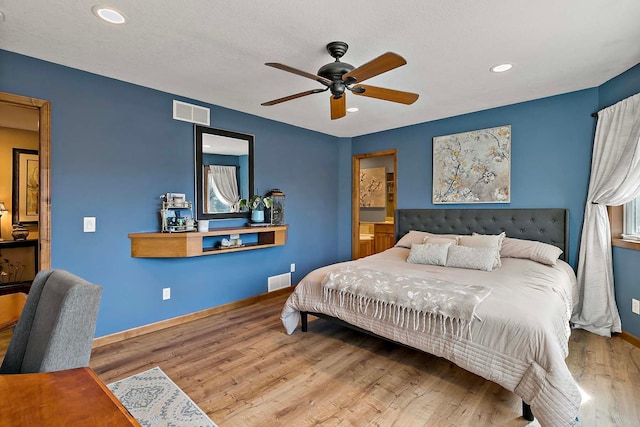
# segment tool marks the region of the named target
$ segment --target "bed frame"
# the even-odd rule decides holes
[[[505,232],[507,237],[539,241],[559,247],[563,252],[559,258],[567,262],[569,254],[569,210],[559,208],[532,208],[530,209],[400,209],[396,211],[396,241],[410,230],[423,231],[439,234],[470,234],[474,232],[482,234],[498,234]],[[399,345],[405,345],[380,336],[323,313],[301,312],[301,328],[303,332],[308,332],[308,314],[335,322],[341,325]],[[523,401],[522,406],[522,416],[528,421],[533,421],[534,417],[528,404]]]

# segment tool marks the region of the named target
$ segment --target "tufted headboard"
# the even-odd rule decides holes
[[[550,208],[529,209],[397,209],[396,224],[396,240],[411,230],[424,231],[439,234],[469,234],[476,232],[482,234],[498,234],[504,231],[507,237],[539,241],[559,247],[563,252],[560,258],[566,261],[569,255],[569,213],[568,209]]]

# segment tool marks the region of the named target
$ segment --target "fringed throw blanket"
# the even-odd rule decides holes
[[[470,332],[471,322],[476,318],[475,309],[492,291],[484,286],[459,284],[428,278],[408,277],[362,268],[347,267],[328,273],[322,283],[324,301],[333,304],[338,303],[340,307],[346,307],[354,311],[380,319],[391,321],[397,326],[444,334],[448,332],[457,337],[467,336],[471,339]]]

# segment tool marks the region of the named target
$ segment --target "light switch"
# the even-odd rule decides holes
[[[96,218],[94,217],[84,217],[84,232],[95,232],[96,230]]]

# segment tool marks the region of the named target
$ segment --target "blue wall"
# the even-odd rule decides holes
[[[614,274],[615,292],[616,300],[622,324],[622,329],[640,339],[640,317],[632,312],[631,298],[640,299],[640,251],[625,248],[613,247],[613,254]],[[640,92],[640,63],[626,72],[599,86],[600,108],[609,106],[621,100]]]
[[[406,127],[353,138],[353,153],[361,153],[398,148],[398,175],[397,208],[443,208],[431,203],[432,175],[432,137],[510,124],[512,131],[511,190],[511,204],[482,204],[483,208],[494,207],[501,208],[560,207],[570,209],[570,262],[575,268],[579,236],[587,192],[594,127],[594,120],[590,115],[598,107],[598,93],[596,88],[571,93]],[[449,207],[468,208],[474,205],[445,205]]]
[[[512,125],[512,155],[511,204],[482,205],[486,207],[566,207],[571,211],[570,263],[575,267],[587,189],[595,122],[590,113],[640,91],[640,65],[596,88],[352,138],[337,138],[261,118],[0,50],[0,91],[49,100],[52,104],[51,156],[52,234],[52,268],[64,268],[104,286],[96,337],[264,293],[268,276],[289,271],[289,263],[296,262],[295,283],[315,267],[351,258],[351,155],[394,148],[398,150],[398,208],[433,208],[431,201],[432,159],[432,137],[507,124]],[[255,185],[262,194],[272,188],[280,188],[287,194],[286,222],[290,224],[289,241],[282,247],[185,259],[131,259],[128,233],[158,230],[159,195],[166,192],[184,192],[193,201],[193,125],[171,119],[173,98],[211,108],[212,126],[255,135]],[[626,302],[630,297],[640,298],[637,278],[640,274],[639,252],[617,248],[613,250],[616,273],[616,299],[625,303],[619,308],[625,330],[640,337],[640,323]],[[97,216],[97,233],[82,233],[82,216]],[[172,287],[172,300],[161,301],[161,288]],[[220,221],[219,226],[240,225],[242,221]]]
[[[351,237],[352,229],[352,221],[351,202],[352,196],[351,192],[352,184],[352,142],[351,138],[338,138],[339,157],[338,172],[338,196],[340,202],[338,208],[338,227],[337,231],[338,245],[338,258],[343,259],[351,259],[352,253],[352,241]]]
[[[338,250],[339,162],[344,160],[343,145],[338,138],[257,117],[0,50],[0,91],[51,101],[51,245],[52,267],[66,269],[104,287],[96,334],[101,336],[267,292],[267,276],[289,272],[290,263],[296,263],[297,268],[292,279],[295,283],[307,272],[316,267],[348,258]],[[286,194],[286,221],[290,225],[287,244],[282,247],[185,259],[131,259],[128,233],[158,230],[159,195],[166,192],[182,192],[192,201],[194,191],[193,128],[191,124],[172,119],[172,99],[191,102],[211,108],[211,126],[255,135],[255,185],[263,193],[272,188],[281,188]],[[96,216],[96,233],[82,233],[83,216]],[[163,287],[172,287],[172,298],[166,302],[161,299]],[[218,226],[238,225],[242,222],[220,221]]]

